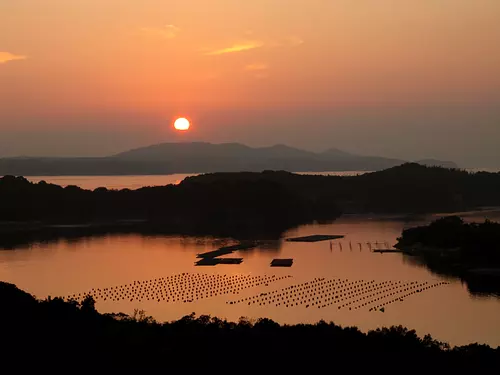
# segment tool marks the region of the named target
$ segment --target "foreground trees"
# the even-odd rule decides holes
[[[307,369],[334,368],[339,369],[396,370],[401,366],[424,369],[432,365],[432,369],[497,368],[500,362],[500,348],[494,349],[484,345],[471,345],[452,348],[427,336],[420,338],[414,331],[401,327],[382,328],[365,334],[354,328],[343,328],[332,323],[320,322],[314,325],[282,326],[268,319],[249,320],[242,317],[237,324],[209,316],[196,317],[194,313],[177,321],[160,324],[139,310],[131,317],[124,314],[101,314],[95,310],[93,302],[90,298],[79,304],[75,302],[65,302],[58,298],[41,301],[18,289],[12,284],[0,283],[0,298],[2,305],[0,312],[1,350],[4,366],[16,365],[18,370],[31,365],[36,368],[69,362],[74,369],[85,369],[108,365],[120,368],[138,367],[144,369],[155,367],[165,369],[175,368],[215,370],[242,368],[268,372],[271,368],[276,370],[295,371],[299,367]]]

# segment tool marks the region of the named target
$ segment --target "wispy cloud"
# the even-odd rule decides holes
[[[255,63],[253,64],[245,65],[244,70],[249,71],[264,71],[268,69],[269,68],[267,64],[259,63]]]
[[[12,61],[19,60],[23,60],[27,59],[27,56],[21,55],[17,55],[7,52],[1,52],[0,50],[0,64],[6,63]]]
[[[279,40],[269,40],[265,41],[259,40],[249,40],[237,42],[230,46],[218,49],[204,49],[203,51],[205,55],[221,55],[231,53],[242,52],[252,50],[263,47],[269,48],[286,47],[295,47],[304,44],[304,40],[302,38],[295,36],[290,36]],[[248,35],[252,35],[253,31],[248,29],[245,33]]]
[[[171,25],[166,25],[162,27],[156,28],[149,27],[141,28],[140,30],[142,34],[148,36],[153,37],[157,37],[166,39],[170,39],[174,38],[178,35],[181,30],[181,29],[175,26],[170,24]]]
[[[219,49],[211,50],[205,53],[207,55],[220,55],[230,53],[240,52],[247,51],[263,47],[264,43],[261,41],[246,41],[242,42],[236,43],[235,44],[229,47],[227,47]]]

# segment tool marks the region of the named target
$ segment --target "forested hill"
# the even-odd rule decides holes
[[[389,169],[357,176],[340,176],[300,175],[282,171],[265,171],[261,173],[216,173],[190,177],[181,182],[181,186],[231,183],[239,182],[252,183],[263,180],[275,182],[285,186],[295,193],[325,201],[334,201],[343,212],[368,213],[419,213],[449,211],[457,211],[477,208],[483,206],[500,206],[500,173],[492,173],[484,172],[470,173],[462,170],[423,166],[415,163],[407,163]]]
[[[484,206],[500,206],[500,173],[470,173],[465,171],[408,163],[403,165],[376,172],[355,176],[300,175],[282,171],[219,173],[201,175],[187,178],[177,186],[173,185],[118,191],[101,188],[90,191],[71,186],[65,188],[44,182],[32,183],[21,177],[6,176],[0,179],[0,220],[22,220],[27,218],[40,219],[46,216],[55,217],[59,215],[86,218],[98,217],[163,218],[176,215],[187,219],[191,216],[199,216],[208,213],[214,218],[230,214],[238,215],[246,211],[247,215],[277,215],[277,210],[287,214],[319,219],[337,215],[336,207],[340,212],[409,213],[419,213],[466,210]]]
[[[291,227],[319,220],[333,220],[343,213],[392,213],[405,214],[460,211],[485,206],[500,206],[500,173],[479,173],[471,174],[463,171],[423,166],[416,164],[405,164],[388,170],[350,177],[299,175],[287,172],[273,171],[257,173],[216,173],[187,178],[181,184],[155,187],[146,187],[136,190],[111,190],[99,188],[92,191],[73,186],[63,187],[43,182],[32,183],[22,177],[7,176],[0,179],[0,229],[5,228],[7,223],[44,223],[57,224],[90,223],[141,222],[142,230],[155,226],[177,233],[223,235],[245,234],[251,237],[256,233],[269,232],[273,237]]]

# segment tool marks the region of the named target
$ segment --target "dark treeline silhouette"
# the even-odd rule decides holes
[[[98,227],[107,231],[131,231],[228,236],[244,238],[268,237],[277,238],[286,229],[313,221],[333,220],[343,213],[396,213],[413,214],[433,212],[458,211],[484,206],[500,205],[500,173],[468,173],[463,171],[409,164],[386,170],[352,177],[299,175],[281,171],[226,173],[216,173],[187,178],[181,184],[119,191],[98,188],[92,191],[70,186],[64,188],[43,182],[34,184],[21,177],[6,176],[0,179],[0,231],[12,233],[14,228],[21,237],[35,236],[49,224],[65,224],[66,227],[51,227],[53,233],[83,230],[89,232]],[[68,228],[67,224],[91,224],[92,228]]]
[[[46,368],[67,365],[74,369],[101,368],[108,365],[117,368],[138,368],[143,370],[155,367],[167,370],[181,367],[189,373],[192,369],[215,370],[258,370],[263,373],[269,373],[270,369],[284,371],[331,369],[395,372],[410,365],[412,370],[419,369],[427,371],[486,370],[495,371],[500,363],[500,348],[493,349],[486,345],[474,344],[452,348],[447,344],[434,340],[430,335],[420,338],[415,331],[400,327],[382,328],[364,333],[353,327],[344,328],[322,321],[316,324],[281,325],[269,319],[251,320],[244,318],[235,323],[213,317],[189,315],[173,322],[159,323],[141,311],[136,311],[132,317],[124,314],[102,314],[96,311],[94,302],[90,296],[81,303],[74,301],[66,302],[59,298],[39,300],[9,284],[0,282],[0,320],[2,367],[6,369],[13,365],[18,373],[27,367]]]
[[[415,227],[404,230],[396,246],[416,258],[415,263],[423,264],[435,272],[442,274],[459,277],[466,281],[470,291],[475,294],[492,293],[500,296],[500,224],[487,220],[482,223],[465,223],[459,216],[451,216],[439,219],[426,226]]]
[[[43,233],[65,233],[86,232],[138,231],[142,233],[170,233],[249,237],[279,237],[284,230],[299,224],[323,217],[333,219],[340,213],[333,201],[328,207],[312,198],[294,193],[284,185],[264,179],[251,184],[240,181],[222,181],[204,185],[184,184],[142,188],[134,191],[126,189],[118,191],[100,188],[93,191],[81,189],[75,186],[62,187],[42,182],[34,184],[21,177],[7,177],[0,178],[0,231],[17,233],[21,236],[43,237]],[[76,227],[69,224],[92,224],[92,226]]]
[[[263,179],[284,185],[291,191],[302,196],[313,197],[319,202],[334,202],[345,213],[391,213],[414,214],[436,212],[451,212],[472,209],[479,207],[500,205],[500,173],[490,173],[486,172],[470,173],[466,171],[436,167],[429,167],[414,163],[409,163],[377,172],[354,176],[335,176],[301,175],[286,172],[238,173],[215,173],[186,178],[182,183],[196,185],[227,181],[243,181],[249,183],[254,183]]]

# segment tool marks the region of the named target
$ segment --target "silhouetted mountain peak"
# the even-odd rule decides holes
[[[204,142],[186,142],[184,143],[162,143],[130,150],[110,157],[96,158],[43,158],[21,159],[10,158],[0,159],[0,175],[125,175],[224,172],[275,170],[318,172],[325,171],[376,171],[402,164],[405,160],[355,155],[336,148],[332,148],[321,153],[316,153],[280,144],[264,147],[251,147],[238,143],[227,143],[215,144]],[[439,163],[438,161],[432,161],[431,166]]]
[[[294,159],[298,158],[313,159],[317,157],[315,153],[299,149],[282,144],[276,144],[269,147],[255,148],[256,153],[260,153],[263,157],[274,158],[294,158]]]

